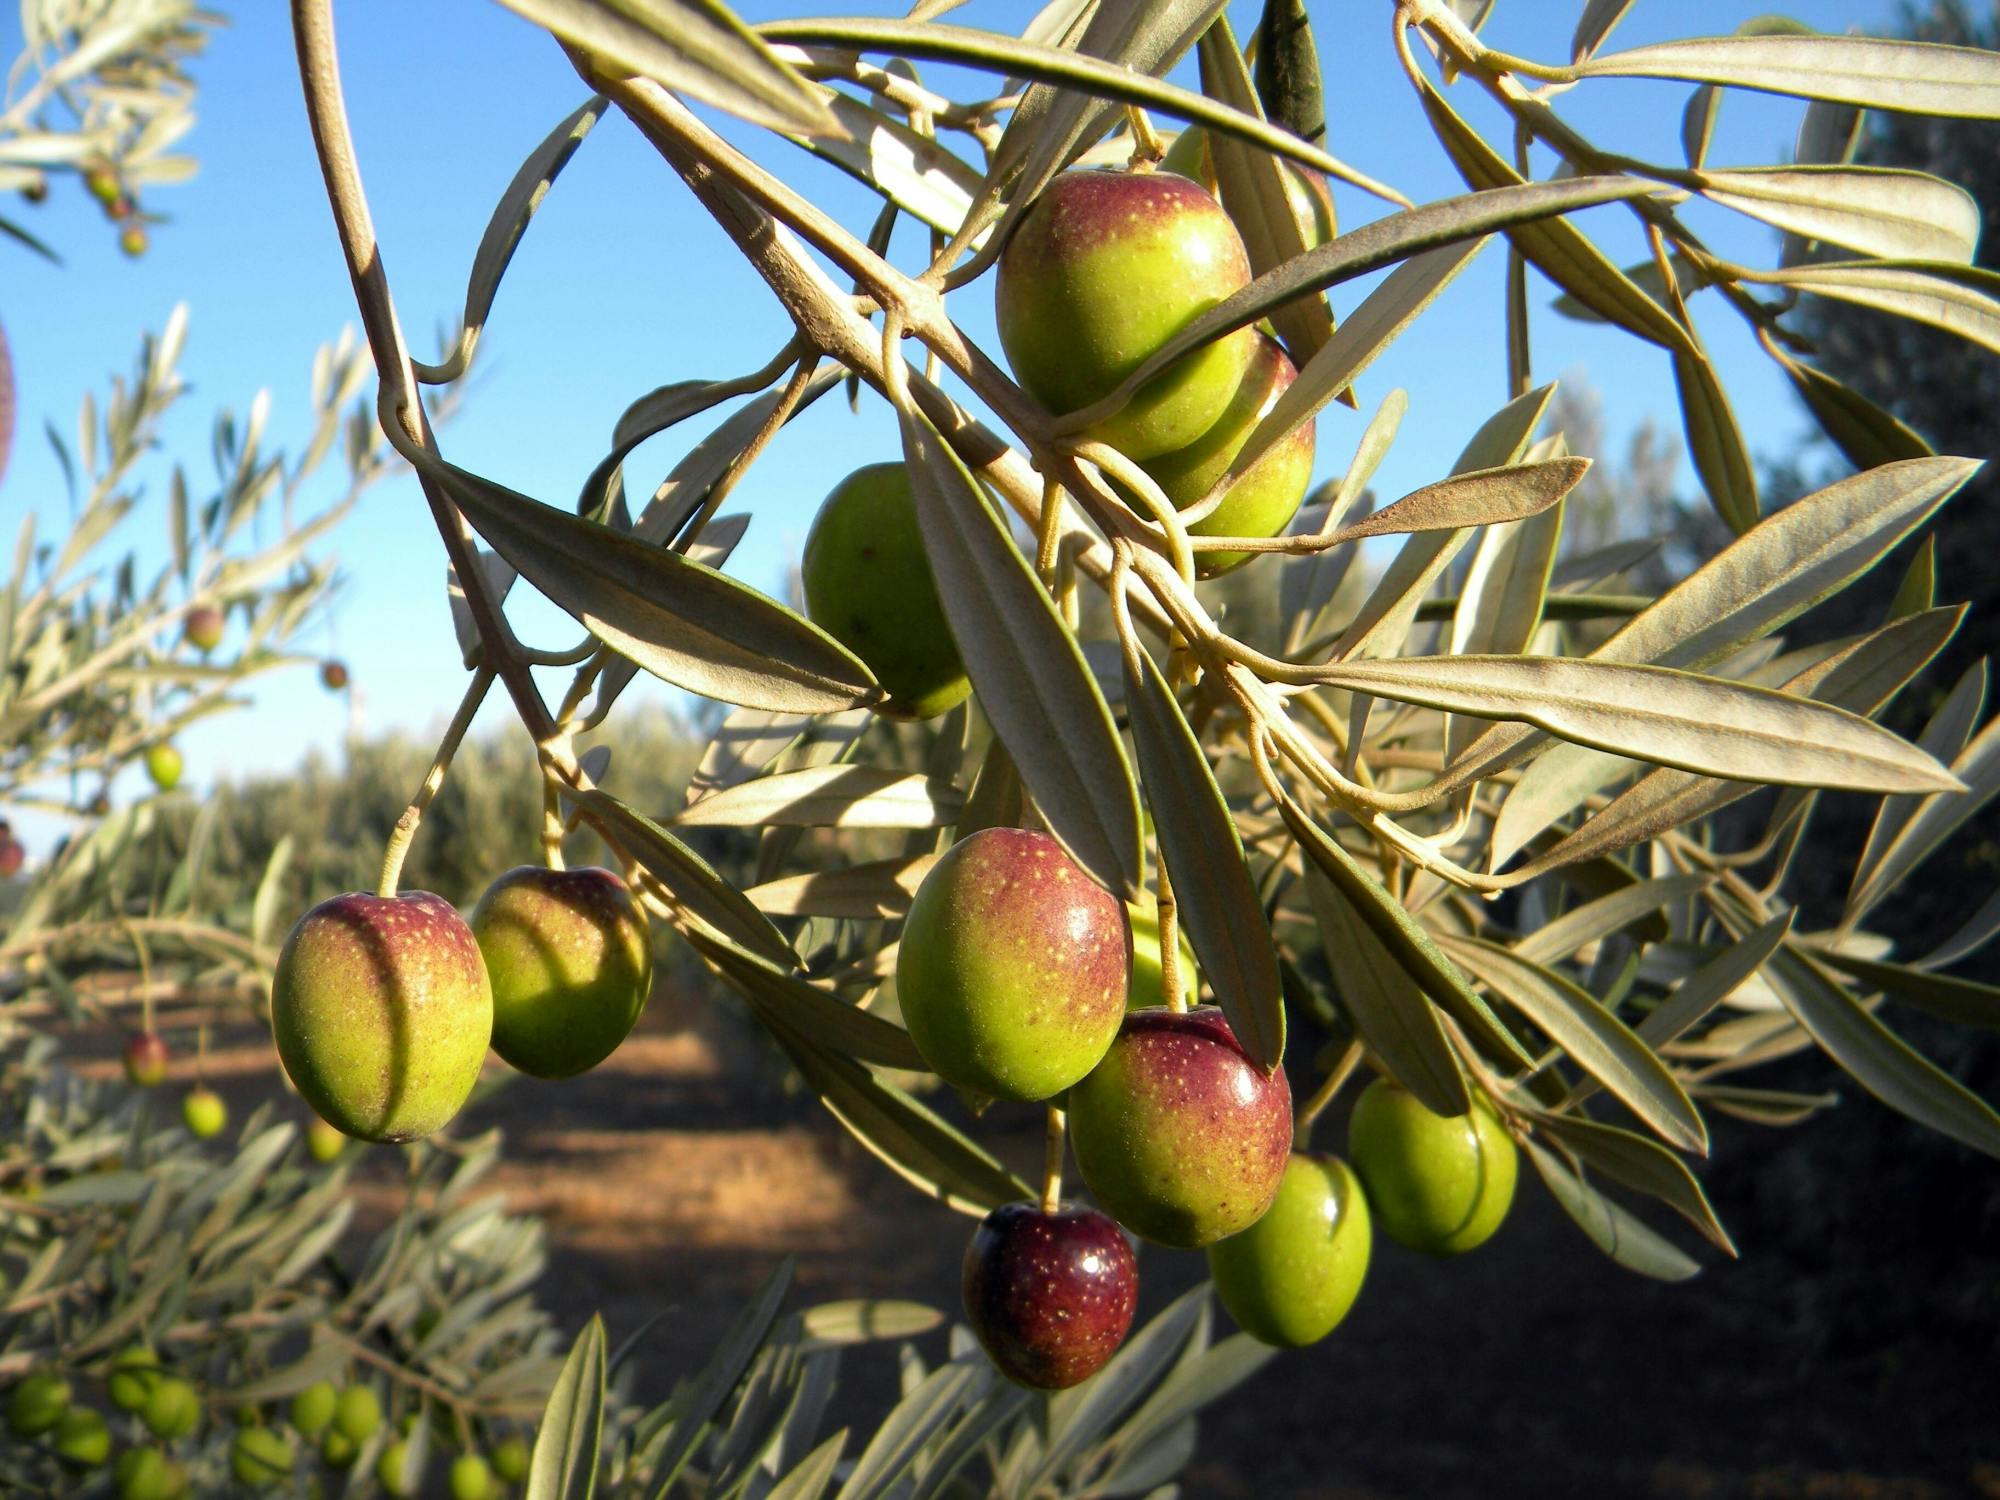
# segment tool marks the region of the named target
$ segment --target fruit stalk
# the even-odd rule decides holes
[[[1350,1043],[1332,1070],[1298,1112],[1294,1130],[1293,1149],[1302,1152],[1308,1150],[1312,1127],[1316,1119],[1328,1107],[1357,1069],[1364,1056],[1364,1046],[1357,1040]]]
[[[1161,975],[1162,991],[1168,1008],[1176,1012],[1186,1012],[1187,1003],[1181,980],[1177,905],[1174,898],[1169,872],[1163,856],[1157,860],[1157,906],[1161,951]]]
[[[1060,1209],[1063,1183],[1063,1163],[1066,1139],[1066,1122],[1063,1110],[1051,1104],[1046,1112],[1044,1169],[1041,1205],[1043,1213],[1054,1214]]]
[[[418,791],[398,819],[385,850],[377,894],[386,899],[396,895],[404,860],[425,811],[443,784],[451,762],[496,675],[492,667],[482,664],[475,672],[460,703],[439,744],[432,763]]]

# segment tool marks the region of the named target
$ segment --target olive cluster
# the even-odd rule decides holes
[[[1060,1103],[1076,1165],[1098,1208],[1047,1199],[1001,1206],[985,1218],[966,1251],[962,1284],[967,1317],[998,1366],[1021,1383],[1056,1390],[1085,1380],[1117,1350],[1132,1322],[1138,1284],[1130,1235],[1164,1247],[1206,1250],[1219,1295],[1244,1329],[1273,1345],[1302,1346],[1325,1336],[1346,1316],[1366,1273],[1374,1223],[1402,1244],[1441,1254],[1471,1249],[1495,1231],[1512,1200],[1515,1147],[1491,1111],[1438,1118],[1386,1079],[1369,1087],[1353,1111],[1348,1162],[1293,1149],[1293,1102],[1283,1070],[1266,1073],[1242,1048],[1219,1008],[1199,1004],[1194,954],[1180,953],[1181,993],[1165,995],[1158,910],[1109,895],[1045,832],[990,827],[963,838],[938,859],[915,894],[896,954],[895,995],[913,1042],[937,1075],[974,1098]],[[1101,404],[1188,323],[1249,281],[1249,260],[1238,231],[1216,198],[1203,136],[1183,133],[1160,171],[1077,170],[1058,176],[1023,216],[1000,259],[996,313],[1002,344],[1021,386],[1055,413]],[[879,463],[850,474],[828,495],[807,538],[802,573],[808,614],[865,661],[888,695],[887,713],[920,719],[945,712],[972,692],[919,532],[911,478],[902,464]],[[1269,333],[1248,326],[1175,360],[1080,434],[1132,459],[1180,511],[1206,500],[1297,372]],[[1314,437],[1309,423],[1269,451],[1187,527],[1192,536],[1274,537],[1293,520],[1309,485]],[[1289,179],[1293,208],[1310,246],[1333,232],[1324,183],[1301,172]],[[1214,577],[1251,557],[1248,551],[1201,553],[1200,574]]]
[[[118,1500],[172,1500],[190,1492],[189,1446],[201,1439],[210,1422],[210,1404],[192,1382],[172,1372],[149,1346],[134,1343],[111,1357],[101,1374],[104,1409],[79,1399],[70,1375],[47,1367],[31,1372],[11,1388],[6,1407],[7,1430],[17,1441],[42,1441],[63,1467],[81,1475],[110,1466]],[[298,1392],[280,1414],[251,1403],[229,1403],[236,1429],[229,1442],[228,1467],[237,1485],[259,1490],[284,1482],[306,1460],[338,1473],[350,1469],[382,1426],[381,1400],[372,1385],[320,1381]],[[447,1476],[452,1500],[487,1500],[526,1477],[530,1453],[525,1437],[507,1435],[485,1455],[468,1448],[454,1457]],[[411,1463],[407,1431],[382,1449],[376,1463],[376,1479],[390,1495],[414,1495],[422,1475]],[[121,1424],[125,1440],[113,1459],[114,1423]]]

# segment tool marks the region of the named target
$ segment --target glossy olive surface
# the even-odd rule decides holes
[[[992,1097],[1028,1101],[1049,1098],[1092,1071],[1111,1044],[1125,1011],[1128,971],[1125,905],[1090,878],[1051,835],[1015,828],[991,828],[974,833],[951,847],[928,872],[913,901],[898,949],[896,985],[904,1022],[925,1061],[947,1082]]]
[[[1024,214],[1001,257],[996,290],[996,317],[1003,349],[1022,386],[1055,415],[1077,411],[1108,395],[1178,331],[1249,281],[1249,260],[1235,226],[1213,197],[1196,183],[1175,173],[1081,169],[1056,177]],[[1187,354],[1142,386],[1119,411],[1093,424],[1085,432],[1137,460],[1182,448],[1206,431],[1229,404],[1254,349],[1248,329],[1231,333]]]
[[[1441,1254],[1461,1253],[1482,1244],[1499,1228],[1511,1205],[1517,1178],[1517,1148],[1491,1110],[1480,1100],[1465,1116],[1436,1116],[1407,1091],[1386,1079],[1378,1079],[1362,1092],[1350,1117],[1348,1156],[1365,1187],[1377,1225],[1394,1240],[1410,1248]]]
[[[1305,1347],[1327,1336],[1346,1316],[1363,1286],[1373,1243],[1368,1201],[1354,1172],[1339,1158],[1294,1152],[1288,1161],[1276,1200],[1256,1224],[1207,1248],[1210,1273],[1223,1304],[1241,1328],[1263,1342],[1279,1347]]]
[[[1121,1228],[1105,1214],[1086,1206],[1063,1204],[1052,1213],[1031,1202],[999,1206],[985,1217],[965,1251],[961,1288],[967,1320],[996,1366],[1014,1382],[1041,1389],[1065,1389],[1089,1378],[1115,1353],[1131,1327],[1138,1291],[1137,1260]]]
[[[1290,1091],[1282,1070],[1266,1075],[1241,1047],[1219,1009],[1205,1006],[1181,1013],[1155,1008],[1130,1012],[1100,1066],[1068,1093],[1069,1140],[1085,1182],[1104,1209],[1140,1237],[1171,1248],[1199,1248],[1254,1224],[1276,1197],[1289,1155],[1292,1124]]]

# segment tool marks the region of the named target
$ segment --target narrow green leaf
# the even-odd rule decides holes
[[[603,96],[594,96],[564,118],[525,159],[495,207],[475,253],[468,277],[457,347],[441,366],[416,365],[420,378],[433,381],[453,380],[465,372],[490,313],[502,278],[531,221],[558,176],[609,106]]]
[[[1633,0],[1586,0],[1572,37],[1571,48],[1571,63],[1580,63],[1595,53],[1609,34],[1631,7]]]
[[[1685,328],[1661,305],[1632,282],[1582,232],[1566,220],[1557,218],[1511,228],[1507,232],[1512,246],[1553,281],[1602,316],[1642,338],[1679,353],[1692,354],[1697,351]],[[1522,185],[1525,180],[1462,119],[1427,80],[1418,79],[1419,97],[1436,135],[1468,185],[1478,190]]]
[[[790,1254],[783,1258],[719,1342],[689,1392],[673,1428],[655,1460],[652,1500],[665,1500],[700,1439],[765,1342],[794,1276],[795,1260]]]
[[[760,776],[692,802],[673,815],[673,822],[684,826],[932,828],[952,825],[963,806],[963,794],[954,787],[939,784],[924,775],[883,767],[836,764]]]
[[[600,1461],[605,1398],[605,1331],[601,1318],[593,1316],[571,1351],[544,1408],[536,1435],[523,1500],[589,1500],[594,1495]]]
[[[1286,179],[1294,169],[1273,156],[1227,136],[1216,136],[1208,141],[1210,159],[1214,164],[1221,201],[1242,235],[1254,277],[1303,256],[1308,247]],[[1223,10],[1202,35],[1198,45],[1203,93],[1248,114],[1263,116],[1258,93]],[[1291,300],[1271,314],[1272,325],[1294,361],[1303,365],[1333,335],[1333,316],[1323,293]]]
[[[1516,1008],[1579,1065],[1671,1145],[1705,1154],[1708,1140],[1705,1124],[1673,1073],[1643,1041],[1592,996],[1556,972],[1521,959],[1511,951],[1484,940],[1441,935],[1440,944],[1469,971]]]
[[[1629,926],[1668,905],[1700,892],[1711,883],[1712,876],[1682,875],[1643,880],[1573,908],[1526,935],[1512,945],[1514,953],[1531,963],[1546,964],[1565,960],[1583,948]]]
[[[1823,432],[1856,468],[1863,470],[1900,460],[1932,457],[1933,449],[1917,432],[1874,402],[1824,372],[1795,361],[1786,361],[1781,366]]]
[[[1964,673],[1927,723],[1917,741],[1919,747],[1945,764],[1955,761],[1965,750],[1985,706],[1989,663],[1983,658]],[[1848,902],[1867,885],[1896,838],[1924,804],[1920,797],[1902,796],[1883,799],[1856,866]]]
[[[1700,1274],[1700,1265],[1633,1215],[1583,1182],[1547,1151],[1528,1141],[1523,1144],[1530,1161],[1563,1209],[1612,1260],[1641,1274],[1664,1281],[1683,1281]]]
[[[1583,76],[1633,76],[1684,80],[1913,113],[1973,118],[2000,118],[2000,56],[1982,49],[1857,36],[1767,36],[1705,37],[1662,43],[1590,59],[1576,70]]]
[[[648,78],[768,128],[817,132],[835,130],[818,91],[777,56],[719,0],[652,0],[643,6],[609,0],[501,0],[507,6],[583,52],[608,71]]]
[[[1470,1107],[1470,1097],[1459,1064],[1432,1005],[1408,971],[1363,919],[1359,910],[1314,861],[1306,863],[1305,880],[1341,1005],[1370,1053],[1391,1076],[1436,1115],[1463,1116]]]
[[[901,424],[924,545],[939,584],[939,593],[980,702],[1002,740],[1008,742],[1025,785],[1054,833],[1094,878],[1128,899],[1140,890],[1142,855],[1139,809],[1132,773],[1108,707],[1072,635],[976,482],[926,420],[907,412]]]
[[[1304,854],[1328,877],[1358,916],[1425,994],[1469,1028],[1491,1047],[1523,1066],[1532,1066],[1534,1061],[1507,1029],[1501,1025],[1435,940],[1355,859],[1287,796],[1278,807]]]
[[[1123,649],[1127,705],[1133,739],[1161,849],[1187,936],[1233,1031],[1249,1055],[1269,1072],[1283,1060],[1285,1017],[1277,961],[1259,897],[1248,870],[1236,825],[1204,752],[1157,665],[1128,634]]]
[[[1048,1447],[1033,1479],[1019,1493],[1031,1495],[1041,1490],[1124,1415],[1193,1334],[1208,1302],[1209,1285],[1205,1282],[1183,1294],[1130,1338],[1108,1364],[1087,1382],[1051,1397],[1048,1413]]]
[[[1924,538],[1912,558],[1887,611],[1887,620],[1894,622],[1927,612],[1937,605],[1936,535],[1932,534]]]
[[[769,961],[796,967],[797,955],[764,914],[690,848],[665,829],[599,789],[578,792],[577,800],[587,809],[615,825],[619,842],[668,892],[685,916],[701,923]]]
[[[1972,264],[1980,233],[1981,215],[1977,202],[1960,187],[1930,174],[1898,168],[1825,165],[1709,170],[1698,173],[1701,193],[1709,199],[1805,239],[1830,242],[1866,255],[1892,259]]]
[[[1623,665],[1586,658],[1462,656],[1343,662],[1285,669],[1280,679],[1316,683],[1455,713],[1529,722],[1578,744],[1696,772],[1768,783],[1887,790],[1956,790],[1957,783],[1930,756],[1862,716],[1811,699],[1673,669]]]
[[[812,713],[872,704],[882,696],[867,668],[833,637],[768,597],[710,568],[541,503],[439,460],[433,473],[476,529],[523,576],[615,650],[663,680],[700,694],[741,705]]]
[[[900,917],[907,912],[918,886],[936,860],[935,854],[867,862],[782,878],[750,888],[743,894],[753,905],[769,915],[835,917],[857,919]]]
[[[1535,1112],[1537,1126],[1565,1144],[1585,1165],[1626,1186],[1669,1205],[1723,1253],[1735,1258],[1737,1251],[1695,1176],[1678,1156],[1651,1139],[1573,1114],[1556,1116]]]
[[[774,1020],[822,1048],[865,1062],[908,1071],[928,1071],[929,1066],[904,1029],[846,1002],[789,970],[699,931],[685,934],[690,946],[748,1000],[757,1014],[768,1022]]]
[[[1535,463],[1511,464],[1459,474],[1419,489],[1335,533],[1341,544],[1376,536],[1506,524],[1540,515],[1557,505],[1590,469],[1590,459],[1566,457]]]
[[[871,1342],[914,1338],[942,1326],[946,1316],[936,1308],[905,1300],[863,1298],[820,1304],[800,1314],[805,1347],[821,1346],[831,1348]]]
[[[1788,910],[1738,940],[1682,979],[1664,1001],[1638,1025],[1637,1035],[1649,1046],[1659,1050],[1676,1041],[1760,970],[1789,932],[1796,912]]]
[[[1886,263],[1870,262],[1835,262],[1781,268],[1770,274],[1787,287],[1888,313],[1943,329],[1989,350],[2000,352],[2000,273],[1943,262]]]
[[[765,1500],[818,1500],[834,1476],[843,1455],[848,1438],[848,1429],[842,1428],[823,1442],[791,1469],[766,1495]]]
[[[978,1218],[1004,1203],[1032,1197],[1031,1189],[983,1148],[913,1098],[879,1078],[861,1064],[825,1050],[779,1020],[773,1032],[819,1100],[862,1145],[904,1179],[956,1211]]]
[[[934,1371],[891,1410],[857,1460],[836,1500],[872,1500],[885,1494],[904,1475],[925,1445],[963,1408],[977,1402],[996,1378],[993,1366],[981,1356],[976,1364],[969,1359],[954,1361]]]
[[[2000,1157],[2000,1116],[1986,1102],[1902,1040],[1834,980],[1795,944],[1783,945],[1764,968],[1764,976],[1794,1018],[1828,1056],[1881,1102],[1923,1125],[1990,1156]],[[1732,929],[1740,931],[1748,925],[1723,907],[1717,912]]]
[[[1960,978],[1935,974],[1900,964],[1881,962],[1815,945],[1811,949],[1814,959],[1892,997],[1956,1024],[2000,1030],[2000,987]]]
[[[1952,763],[1952,769],[1969,790],[1959,795],[1932,794],[1910,816],[1851,892],[1845,909],[1848,920],[1860,920],[1889,893],[1897,888],[1956,831],[2000,792],[2000,718],[1989,721]]]
[[[1756,525],[1760,512],[1754,466],[1728,397],[1705,354],[1674,351],[1672,361],[1685,436],[1704,489],[1721,518],[1739,537]]]
[[[1321,67],[1305,0],[1266,0],[1259,27],[1255,65],[1255,86],[1265,117],[1308,142],[1317,143],[1325,137]]]

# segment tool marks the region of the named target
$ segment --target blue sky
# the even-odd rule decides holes
[[[273,392],[272,438],[296,449],[307,417],[310,356],[355,317],[301,108],[283,5],[239,5],[198,67],[200,125],[183,144],[202,164],[193,183],[157,191],[145,206],[170,215],[143,261],[125,261],[97,208],[72,187],[27,219],[66,254],[63,268],[0,245],[0,308],[22,390],[15,460],[0,489],[0,536],[34,509],[47,535],[65,515],[61,474],[40,434],[45,421],[72,432],[77,399],[129,366],[140,329],[159,327],[177,300],[192,306],[185,369],[194,389],[166,431],[168,454],[185,462],[198,497],[209,477],[207,421],[220,405],[242,410],[262,386]],[[666,381],[735,374],[762,365],[790,333],[782,315],[674,177],[615,114],[594,132],[545,203],[503,286],[464,413],[441,435],[449,458],[553,503],[570,504],[629,400]],[[422,355],[435,355],[431,330],[458,312],[468,263],[493,204],[523,157],[585,92],[548,38],[499,5],[345,4],[337,10],[349,108],[402,323]],[[331,621],[306,646],[349,661],[366,729],[441,725],[464,683],[443,594],[444,558],[415,485],[404,477],[372,490],[334,543],[351,583]],[[1409,388],[1412,407],[1376,485],[1386,499],[1431,480],[1505,394],[1499,296],[1505,257],[1494,245],[1361,381],[1361,415],[1335,408],[1319,422],[1319,475],[1342,468],[1371,406],[1393,385]],[[1387,4],[1313,6],[1328,79],[1329,149],[1422,200],[1460,191],[1390,57]],[[788,428],[730,500],[756,518],[730,571],[780,593],[817,504],[841,474],[898,451],[888,408],[867,394],[858,416],[833,396]],[[263,680],[256,713],[199,727],[185,737],[192,781],[294,764],[309,746],[336,747],[349,726],[347,705],[304,670]],[[1545,316],[1536,321],[1537,376],[1580,375],[1601,392],[1611,456],[1649,414],[1679,432],[1666,357],[1626,336]],[[1711,296],[1695,306],[1756,452],[1787,454],[1807,430],[1788,388]],[[1676,164],[1683,86],[1607,80],[1564,95],[1561,112],[1602,143]],[[1788,156],[1801,105],[1739,93],[1726,99],[1711,163],[1766,164]],[[728,124],[729,133],[863,234],[877,211],[873,195],[785,142]],[[1487,39],[1511,52],[1561,59],[1580,2],[1501,5]],[[1714,0],[1697,7],[1637,4],[1613,41],[1627,46],[1676,35],[1694,9],[1718,32],[1766,7]],[[1768,264],[1775,236],[1758,224],[1697,204],[1688,217],[1721,252]],[[1882,31],[1895,19],[1895,0],[1808,0],[1793,11],[1821,29]],[[708,427],[700,421],[640,450],[626,466],[630,487],[643,494]],[[513,613],[534,644],[568,646],[578,628],[539,601],[518,598]],[[993,350],[990,277],[959,294],[955,310],[966,331]],[[1644,252],[1626,214],[1603,208],[1585,221],[1624,262]],[[126,536],[155,558],[165,535],[164,489],[157,483]],[[1031,11],[1025,3],[972,3],[951,19],[1014,30]],[[968,98],[980,85],[948,68],[925,66],[926,81]],[[1378,216],[1380,204],[1345,191],[1339,201],[1344,227]],[[1453,103],[1490,132],[1498,115],[1461,86]],[[829,8],[743,0],[751,20]],[[921,265],[922,239],[906,228],[893,249],[903,265]],[[0,55],[20,50],[11,6],[0,24]],[[1247,34],[1257,6],[1238,0],[1235,22]],[[877,0],[850,8],[899,15],[904,5]],[[502,723],[508,710],[497,693],[481,723]],[[1344,313],[1366,288],[1348,287],[1335,300]],[[1533,300],[1544,307],[1554,290],[1536,279]]]

